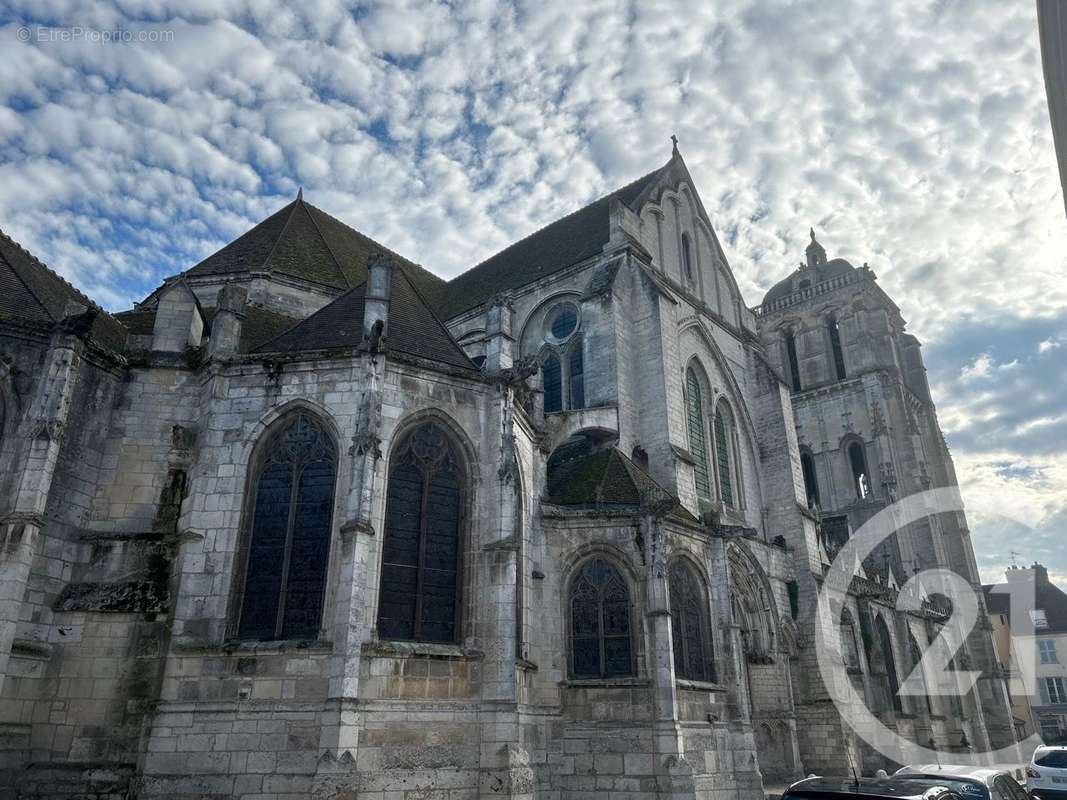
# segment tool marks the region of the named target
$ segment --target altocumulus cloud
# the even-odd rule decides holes
[[[749,302],[794,266],[812,224],[833,254],[870,263],[927,346],[928,363],[968,499],[977,512],[1021,516],[1039,532],[1014,547],[1067,568],[1043,531],[1067,521],[1064,388],[1067,229],[1054,163],[1037,43],[1034,5],[997,0],[707,1],[452,3],[417,2],[355,3],[315,0],[294,7],[270,0],[7,1],[0,12],[0,226],[108,307],[121,309],[289,201],[301,184],[316,204],[446,277],[455,274],[519,237],[664,162],[675,132]],[[37,31],[70,28],[169,33],[118,43],[51,40]],[[974,532],[980,551],[1000,534],[979,521]],[[991,574],[1008,560],[989,549]]]

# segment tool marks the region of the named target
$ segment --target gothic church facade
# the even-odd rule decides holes
[[[862,522],[897,496],[956,482],[928,392],[918,345],[870,270],[827,258],[813,235],[806,263],[753,309],[746,304],[678,150],[663,167],[522,240],[447,283],[299,198],[239,238],[163,285],[128,313],[106,314],[7,237],[0,237],[0,526],[0,797],[466,798],[761,797],[765,787],[812,772],[843,774],[850,758],[870,769],[889,765],[845,725],[816,668],[816,594],[832,556]],[[912,740],[951,748],[1011,742],[1011,718],[986,631],[971,634],[962,657],[984,677],[965,698],[899,697],[895,689],[951,613],[932,596],[916,611],[897,610],[896,593],[917,564],[942,564],[978,582],[962,513],[906,530],[867,565],[832,618],[842,633],[838,669],[884,722]]]

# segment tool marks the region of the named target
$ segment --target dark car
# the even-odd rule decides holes
[[[857,779],[812,777],[791,785],[782,796],[782,800],[971,800],[947,786],[933,785],[928,781],[897,778],[886,778],[882,779],[862,778]]]

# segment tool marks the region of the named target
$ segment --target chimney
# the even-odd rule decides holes
[[[487,304],[486,323],[487,334],[486,353],[484,369],[487,374],[494,374],[513,366],[513,349],[512,322],[513,312],[512,299],[510,293],[500,293],[491,298]]]
[[[187,284],[182,280],[178,280],[165,287],[160,294],[154,323],[152,350],[162,352],[182,352],[188,347],[197,347],[201,344],[204,326],[204,321],[197,299]]]
[[[237,353],[239,347],[248,289],[235,283],[231,283],[224,286],[217,295],[217,312],[212,322],[208,349],[211,356]]]
[[[378,350],[388,334],[388,323],[391,289],[394,265],[390,257],[380,252],[373,255],[368,262],[368,278],[365,294],[363,332],[364,341],[368,343],[372,352]]]
[[[1030,567],[1019,567],[1013,566],[1008,568],[1006,572],[1006,578],[1009,583],[1018,583],[1032,581],[1036,584],[1048,584],[1049,582],[1047,569],[1041,564],[1035,561]]]

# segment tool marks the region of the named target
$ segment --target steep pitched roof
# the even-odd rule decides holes
[[[476,369],[436,315],[403,269],[395,269],[391,283],[388,332],[385,344],[387,351],[403,353],[461,368]],[[365,292],[365,283],[352,289],[280,335],[254,348],[255,353],[291,353],[315,350],[346,349],[358,346],[362,340]]]
[[[675,500],[674,512],[692,520],[692,515],[676,502],[675,498],[638,465],[616,448],[612,447],[567,460],[551,469],[548,478],[546,494],[547,500],[554,505],[603,509],[638,509],[652,503]]]
[[[448,284],[438,308],[443,319],[449,319],[479,305],[500,291],[517,288],[590,258],[601,252],[610,235],[610,203],[615,198],[636,212],[662,179],[686,167],[677,153],[668,163],[612,193],[554,222],[513,244],[453,279]]]
[[[1067,594],[1056,585],[1049,582],[1046,575],[1030,581],[1034,584],[1035,596],[1034,608],[1044,611],[1048,627],[1035,630],[1035,635],[1039,637],[1043,634],[1060,634],[1067,633]],[[1009,614],[1011,594],[1005,591],[994,591],[995,588],[1006,584],[982,585],[988,611],[995,614]]]
[[[113,350],[121,350],[126,338],[126,329],[114,318],[5,234],[0,230],[0,320],[7,319],[48,324],[54,324],[64,320],[71,302],[96,311],[96,316],[89,329],[90,338]]]
[[[366,263],[374,252],[388,252],[426,296],[434,300],[443,291],[444,281],[426,270],[403,258],[304,200],[302,195],[236,239],[188,270],[185,274],[192,277],[260,271],[295,277],[337,290],[347,290],[367,280]]]

